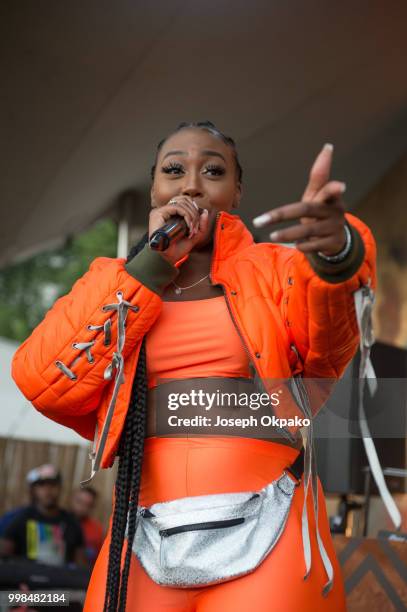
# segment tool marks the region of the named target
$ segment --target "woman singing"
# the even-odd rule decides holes
[[[87,593],[85,611],[176,612],[248,612],[345,611],[344,589],[330,534],[321,485],[317,481],[319,512],[310,494],[305,495],[303,469],[298,476],[288,517],[274,546],[252,571],[210,584],[164,584],[154,579],[137,557],[138,508],[198,496],[260,491],[302,457],[303,440],[298,429],[289,437],[278,428],[247,438],[243,429],[230,434],[212,429],[203,435],[157,435],[160,417],[168,411],[161,394],[213,390],[213,380],[219,390],[230,391],[240,381],[291,379],[294,375],[311,378],[338,379],[357,350],[359,339],[353,293],[363,286],[375,287],[375,244],[369,229],[356,217],[344,211],[344,184],[330,179],[332,145],[326,145],[315,160],[301,201],[276,208],[255,219],[255,225],[269,227],[272,243],[257,243],[236,213],[242,194],[242,172],[234,141],[219,131],[211,122],[181,123],[176,130],[160,142],[152,170],[151,203],[148,232],[126,259],[97,258],[68,294],[58,300],[13,358],[13,377],[25,395],[41,413],[93,440],[92,473],[112,466],[116,455],[119,459],[113,511],[106,540],[97,559]],[[178,214],[187,223],[187,232],[164,251],[152,250],[148,237]],[[238,542],[230,525],[230,546],[250,547],[249,540]],[[294,225],[275,232],[275,222],[294,221]],[[220,564],[209,553],[204,572]],[[196,559],[193,552],[185,562],[185,576]],[[212,406],[210,416],[214,421],[222,410]],[[169,554],[177,538],[166,537]],[[223,530],[213,528],[214,544]],[[189,532],[192,538],[199,537],[197,527]]]

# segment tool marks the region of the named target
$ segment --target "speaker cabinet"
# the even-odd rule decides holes
[[[339,494],[364,494],[364,469],[368,464],[362,438],[346,436],[335,437],[338,420],[335,415],[347,412],[352,422],[350,428],[355,434],[358,430],[357,418],[358,410],[358,372],[360,357],[358,353],[346,369],[339,394],[335,390],[328,402],[327,406],[315,420],[316,449],[319,475],[325,492]],[[406,468],[406,436],[407,432],[406,417],[407,395],[405,383],[395,384],[385,381],[382,388],[379,384],[379,390],[372,398],[366,393],[364,405],[367,419],[382,468]],[[371,358],[378,379],[407,379],[407,350],[376,342],[372,347]],[[405,479],[391,476],[385,478],[389,488],[393,493],[406,491]],[[380,437],[382,431],[391,430],[390,419],[394,424],[393,431],[400,432],[400,437]],[[372,482],[371,494],[377,493],[374,482]]]

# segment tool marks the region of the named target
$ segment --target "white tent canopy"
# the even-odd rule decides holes
[[[11,438],[69,444],[90,445],[89,441],[83,438],[71,429],[58,424],[39,413],[25,398],[18,389],[13,380],[10,373],[12,357],[18,347],[17,343],[0,337],[0,369],[1,373],[0,382],[1,417],[0,422],[0,437]]]
[[[400,0],[348,2],[243,0],[229,1],[134,0],[70,2],[63,1],[22,3],[6,0],[1,7],[2,136],[0,146],[6,169],[0,176],[2,222],[0,228],[0,264],[82,229],[108,209],[121,191],[132,187],[139,195],[134,211],[135,223],[145,224],[149,202],[149,171],[158,141],[182,121],[210,119],[237,141],[244,172],[244,195],[240,214],[246,222],[262,211],[297,199],[303,189],[310,164],[324,141],[335,143],[334,176],[348,183],[347,200],[352,207],[404,152],[407,129],[407,81],[405,77],[407,3]]]

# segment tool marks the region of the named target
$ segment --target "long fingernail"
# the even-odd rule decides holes
[[[275,231],[270,234],[270,239],[274,241],[278,240],[279,234],[279,232],[277,231]]]
[[[253,218],[252,222],[255,227],[260,227],[267,223],[271,221],[271,214],[269,213],[265,213],[255,218]]]
[[[340,187],[341,191],[341,193],[344,193],[346,190],[346,183],[343,182],[339,184],[342,186]]]
[[[328,151],[333,151],[334,147],[334,145],[330,143],[325,143],[323,148]]]
[[[197,204],[194,200],[192,200],[192,204],[194,205],[197,210],[199,210],[199,208]]]

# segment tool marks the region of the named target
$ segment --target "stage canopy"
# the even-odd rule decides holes
[[[144,225],[149,204],[149,174],[157,142],[181,121],[210,119],[237,141],[244,172],[244,194],[240,213],[245,221],[272,207],[297,200],[303,189],[312,160],[325,141],[335,144],[334,177],[348,182],[347,201],[352,208],[402,155],[406,143],[407,125],[406,33],[407,3],[401,0],[348,2],[244,0],[226,1],[109,0],[16,2],[5,0],[0,7],[2,96],[1,129],[2,171],[0,175],[1,218],[0,231],[0,265],[50,245],[81,229],[113,208],[121,191],[134,190],[133,222]]]

